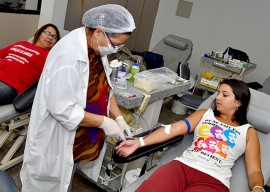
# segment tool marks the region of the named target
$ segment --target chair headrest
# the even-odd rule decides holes
[[[252,125],[258,130],[264,133],[270,133],[270,95],[263,93],[264,92],[253,90],[255,89],[250,89],[251,95],[250,105],[249,106],[249,110],[247,114],[247,118],[248,122]]]
[[[249,105],[249,110],[247,114],[247,118],[249,123],[255,127],[255,129],[267,134],[270,132],[270,110],[268,109],[266,109],[260,106],[251,105],[250,107]]]
[[[247,115],[247,119],[250,124],[257,130],[266,134],[270,133],[270,95],[266,94],[262,92],[251,89],[250,90],[251,94],[251,98]],[[205,109],[211,107],[214,101],[217,94],[216,93],[212,95],[209,98],[201,104],[199,108],[200,109],[204,108]]]
[[[263,84],[263,86],[261,90],[263,92],[267,94],[270,94],[270,77],[266,78],[266,79]]]
[[[164,38],[164,42],[165,44],[176,48],[181,50],[185,50],[187,46],[187,42],[184,41],[180,38],[176,36],[172,35],[169,35]]]

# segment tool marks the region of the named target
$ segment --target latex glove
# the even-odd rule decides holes
[[[132,135],[130,129],[130,128],[125,121],[123,117],[124,116],[119,116],[115,119],[121,129],[123,133],[126,132],[127,136],[131,137]]]
[[[116,122],[112,119],[104,116],[104,119],[102,123],[99,127],[99,128],[103,129],[106,136],[110,137],[115,140],[117,141],[118,140],[126,140],[124,135],[121,129]]]

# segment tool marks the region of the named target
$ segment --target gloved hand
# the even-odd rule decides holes
[[[117,123],[121,129],[123,133],[126,132],[127,136],[131,137],[132,135],[130,129],[130,128],[125,121],[123,117],[124,116],[119,116],[115,119]]]
[[[116,122],[112,119],[104,116],[104,119],[102,123],[99,127],[99,128],[103,129],[106,136],[110,137],[115,140],[117,141],[118,140],[126,140],[124,135],[121,129]]]

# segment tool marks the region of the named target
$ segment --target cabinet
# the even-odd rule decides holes
[[[230,78],[242,79],[246,72],[253,70],[256,68],[256,64],[252,63],[248,63],[244,62],[236,63],[231,62],[227,64],[221,61],[203,56],[202,56],[200,61],[201,69],[194,87],[193,93],[194,92],[196,88],[197,88],[211,92],[215,92],[218,86],[220,78]],[[210,79],[208,79],[203,76],[208,74],[209,76],[213,75],[215,76]]]

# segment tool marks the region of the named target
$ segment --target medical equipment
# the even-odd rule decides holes
[[[107,167],[105,171],[105,175],[104,177],[100,177],[101,179],[101,184],[105,185],[107,186],[111,180],[115,179],[116,178],[111,178],[113,169],[117,166],[115,164],[114,168],[113,166],[110,162],[109,164],[108,162]]]
[[[150,100],[151,96],[146,94],[142,94],[144,95],[144,98],[138,110],[138,114],[135,125],[136,127],[138,124],[138,122],[139,118],[145,110]]]
[[[139,126],[139,121],[143,112],[144,112],[150,100],[151,96],[146,94],[142,94],[144,95],[144,98],[138,110],[136,115],[137,115],[135,122],[135,123],[130,125],[131,133],[134,135],[138,134],[142,132],[142,127]]]

